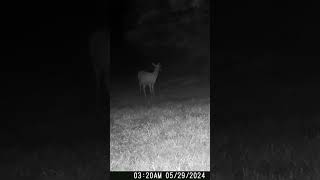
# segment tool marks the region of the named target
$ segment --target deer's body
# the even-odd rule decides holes
[[[142,89],[145,96],[146,96],[145,86],[149,86],[150,94],[153,95],[154,95],[154,85],[157,79],[159,71],[160,71],[160,63],[156,64],[152,63],[153,66],[155,67],[154,72],[150,73],[151,72],[139,71],[138,73],[138,77],[140,89],[140,94]]]

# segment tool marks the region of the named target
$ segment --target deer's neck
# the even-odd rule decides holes
[[[159,74],[159,69],[155,69],[153,73],[157,78],[158,72]]]

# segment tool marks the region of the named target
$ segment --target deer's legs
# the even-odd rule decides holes
[[[143,91],[145,96],[146,96],[145,85],[143,85]]]

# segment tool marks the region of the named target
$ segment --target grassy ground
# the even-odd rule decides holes
[[[105,172],[106,163],[104,157],[105,157],[104,146],[100,145],[96,145],[99,143],[87,143],[82,145],[70,146],[68,147],[64,145],[59,146],[55,145],[49,145],[36,148],[28,148],[30,149],[15,147],[17,148],[2,148],[1,159],[1,168],[0,173],[2,179],[15,179],[52,180],[64,180],[99,179],[105,178],[104,172]]]
[[[61,78],[53,79],[49,81],[50,86],[43,84],[39,85],[40,87],[31,84],[28,92],[33,94],[28,96],[24,95],[20,97],[20,100],[12,101],[16,108],[11,111],[14,117],[7,118],[10,120],[10,127],[5,133],[1,128],[0,167],[0,179],[9,180],[70,180],[93,179],[105,179],[106,163],[105,153],[106,143],[102,137],[103,128],[95,124],[100,122],[95,119],[93,108],[91,106],[93,100],[94,88],[81,88],[87,84],[82,83],[80,88],[77,83],[70,80],[69,76],[62,76]],[[84,78],[80,81],[85,81]]]
[[[320,179],[320,168],[320,142],[317,134],[319,134],[319,126],[316,109],[318,98],[314,92],[319,89],[307,88],[305,89],[298,89],[293,92],[293,89],[277,88],[254,89],[248,93],[253,91],[263,98],[255,98],[253,102],[246,93],[242,93],[243,99],[233,97],[233,109],[228,114],[233,116],[225,116],[225,120],[234,119],[232,123],[239,122],[236,127],[216,130],[214,134],[213,157],[214,160],[215,174],[223,177],[228,175],[233,178],[239,176],[245,179],[267,180],[294,179]],[[271,96],[269,92],[278,93],[277,97]],[[217,113],[217,118],[221,119],[223,115]],[[241,102],[246,102],[237,104],[237,99]],[[241,88],[236,88],[237,90],[241,92]],[[268,99],[272,99],[271,103]]]
[[[240,176],[249,180],[254,179],[259,180],[268,179],[272,180],[285,179],[320,179],[320,174],[319,168],[320,166],[320,143],[319,139],[312,139],[284,136],[274,136],[274,137],[266,135],[248,137],[248,135],[238,134],[237,137],[226,136],[215,134],[215,141],[213,158],[214,160],[215,174],[220,177],[228,176],[233,177]],[[229,134],[233,134],[230,131]]]
[[[179,170],[184,171],[192,170],[209,171],[210,167],[210,110],[209,83],[200,82],[196,79],[177,78],[174,82],[161,83],[161,90],[157,89],[156,96],[144,98],[143,96],[139,96],[139,91],[132,91],[125,94],[111,94],[111,108],[110,115],[112,123],[110,133],[110,165],[111,171],[132,171],[136,170],[151,171]],[[170,83],[176,83],[175,89],[170,89]]]

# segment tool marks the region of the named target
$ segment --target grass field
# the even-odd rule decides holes
[[[161,84],[160,89],[155,86],[156,95],[151,99],[139,95],[139,87],[135,90],[121,93],[112,100],[110,112],[111,123],[110,128],[110,167],[112,171],[131,170],[197,170],[208,171],[210,167],[210,110],[209,83],[205,83],[194,78],[186,79],[182,78],[178,78]],[[59,141],[53,143],[49,143],[45,136],[40,138],[35,131],[33,136],[25,134],[27,140],[32,137],[41,139],[41,142],[35,141],[40,145],[33,145],[26,142],[27,146],[21,146],[17,143],[7,148],[2,147],[1,150],[0,160],[1,166],[0,170],[1,178],[10,180],[22,179],[43,180],[64,179],[68,180],[95,179],[104,179],[108,161],[104,142],[94,141],[91,139],[65,144]],[[61,134],[60,137],[68,136],[66,132],[72,133],[64,127],[64,131],[57,126],[57,134]],[[82,132],[84,137],[91,136],[86,134],[91,132]],[[174,83],[177,88],[164,88],[168,86],[171,87]],[[32,131],[32,129],[26,130],[25,133]]]
[[[319,98],[318,94],[319,88],[312,85],[303,84],[303,88],[283,88],[272,84],[260,87],[255,84],[253,85],[259,88],[252,87],[248,88],[235,88],[228,91],[225,96],[220,95],[227,90],[223,89],[219,90],[220,96],[216,96],[221,100],[216,105],[217,109],[221,108],[217,113],[217,118],[221,122],[226,121],[227,125],[223,128],[219,128],[215,129],[213,143],[213,158],[214,174],[218,177],[215,179],[237,179],[237,177],[248,180],[273,180],[292,179],[299,180],[320,178],[320,154],[319,123],[317,109]],[[231,104],[232,108],[222,107],[223,102]],[[242,95],[233,96],[233,91],[235,91]],[[290,87],[291,84],[282,85]],[[228,113],[222,114],[229,109]],[[249,94],[256,94],[256,96]]]
[[[1,153],[1,164],[0,173],[2,179],[13,180],[25,179],[40,180],[70,180],[93,179],[104,179],[106,170],[105,171],[106,164],[104,146],[92,142],[80,145],[72,146],[67,146],[63,145],[59,146],[55,145],[49,145],[36,148],[30,148],[30,149],[15,147],[17,148],[8,148],[6,149],[2,148]]]
[[[150,97],[139,96],[139,89],[123,94],[111,95],[110,115],[112,123],[110,131],[110,167],[111,171],[166,171],[164,170],[173,171],[177,170],[182,171],[210,171],[210,110],[209,83],[202,82],[194,78],[178,78],[161,84],[161,91],[155,87],[156,92],[156,96]],[[173,82],[176,86],[170,86]],[[177,87],[174,89],[168,87]]]
[[[319,139],[312,139],[292,137],[284,137],[276,136],[272,137],[267,135],[263,136],[255,136],[249,137],[246,135],[239,135],[237,137],[223,136],[217,134],[214,140],[214,152],[213,156],[215,169],[213,174],[222,179],[234,178],[238,176],[250,180],[262,180],[266,179],[270,180],[291,179],[320,179],[320,173],[319,168],[320,166],[320,143]]]

